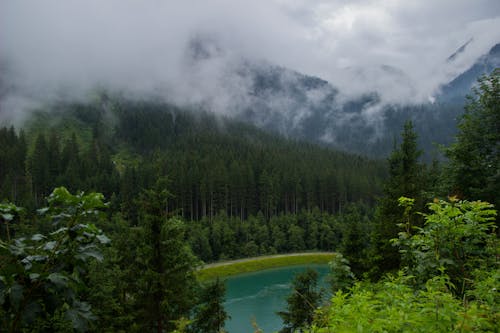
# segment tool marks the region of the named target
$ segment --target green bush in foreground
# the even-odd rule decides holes
[[[0,332],[13,332],[30,331],[34,328],[38,331],[86,331],[90,323],[96,319],[83,295],[87,289],[86,281],[89,262],[94,259],[103,260],[99,247],[100,244],[105,244],[110,241],[95,225],[90,223],[98,218],[99,210],[105,207],[102,194],[96,193],[71,195],[63,186],[55,189],[47,199],[49,206],[38,211],[41,216],[54,226],[54,231],[44,234],[39,233],[31,236],[12,239],[8,237],[6,241],[0,239]],[[8,220],[19,210],[16,206],[4,204],[1,218]],[[8,207],[12,213],[6,212]]]
[[[389,276],[382,282],[376,284],[358,283],[348,292],[339,291],[334,295],[328,308],[319,312],[315,324],[309,332],[446,332],[497,332],[496,323],[499,319],[498,311],[494,312],[490,306],[480,301],[464,302],[454,297],[450,290],[449,279],[444,275],[435,277],[427,281],[425,288],[416,292],[411,285],[412,277],[400,272],[398,276]],[[498,270],[490,276],[498,278]]]
[[[332,297],[330,306],[318,310],[311,332],[499,332],[500,315],[499,310],[500,297],[499,292],[500,271],[498,259],[500,253],[494,225],[490,222],[496,214],[491,205],[483,202],[458,201],[452,198],[450,202],[436,201],[429,206],[433,214],[425,215],[426,225],[412,236],[409,230],[400,234],[399,244],[407,259],[408,267],[401,270],[395,276],[391,275],[377,283],[359,282],[347,291],[339,291]],[[400,200],[407,203],[412,201]]]

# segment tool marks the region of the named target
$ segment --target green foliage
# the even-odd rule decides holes
[[[301,332],[312,323],[314,317],[314,313],[320,304],[321,298],[321,293],[317,289],[317,285],[318,273],[311,269],[309,269],[304,272],[296,275],[292,283],[292,292],[287,299],[287,311],[279,312],[278,314],[283,320],[285,327],[279,332]]]
[[[133,273],[137,279],[135,283],[137,289],[134,296],[136,303],[136,316],[141,319],[140,324],[144,329],[165,330],[174,330],[173,321],[189,316],[190,311],[194,304],[195,298],[196,280],[194,274],[194,269],[197,264],[197,260],[185,242],[185,227],[182,221],[176,218],[167,218],[165,206],[169,193],[159,184],[157,189],[144,190],[140,196],[139,203],[141,210],[140,219],[141,236],[137,245],[137,256],[135,260]]]
[[[21,136],[4,128],[0,131],[0,148],[5,149],[0,155],[0,162],[7,161],[8,173],[4,173],[0,166],[0,184],[6,187],[0,194],[14,201],[14,195],[23,200],[28,199],[19,194],[26,192],[35,205],[40,205],[44,196],[53,187],[64,183],[69,190],[98,190],[110,198],[114,191],[122,206],[122,213],[130,214],[137,209],[130,198],[138,195],[142,188],[151,188],[159,176],[170,178],[169,190],[174,194],[169,200],[169,208],[185,218],[195,221],[207,216],[211,219],[222,210],[229,216],[244,219],[261,212],[266,219],[281,213],[297,213],[303,209],[310,211],[316,206],[323,212],[339,212],[347,202],[364,201],[372,205],[385,171],[382,163],[305,143],[292,142],[239,123],[207,114],[193,113],[156,102],[135,102],[118,98],[108,102],[104,109],[102,102],[70,105],[59,105],[50,113],[37,112],[27,126],[31,147],[24,156]],[[18,167],[26,163],[27,170]],[[4,141],[1,132],[6,132]],[[133,223],[137,223],[135,215]]]
[[[1,226],[5,229],[0,233],[0,240],[4,238],[7,242],[11,242],[11,232],[12,224],[17,216],[18,216],[25,210],[11,203],[0,203],[0,222],[2,222]]]
[[[340,228],[334,228],[333,232],[337,234],[336,238],[340,241],[340,245],[337,251],[341,253],[349,261],[349,265],[354,273],[360,275],[366,271],[370,240],[370,235],[373,231],[373,224],[371,220],[373,218],[371,210],[364,206],[351,204],[347,206],[343,213],[336,218]]]
[[[349,261],[342,256],[342,254],[338,253],[329,264],[330,268],[329,282],[330,282],[332,292],[335,293],[340,290],[344,290],[345,291],[354,284],[355,280],[355,276],[351,270]]]
[[[410,273],[415,276],[418,282],[423,283],[440,272],[443,269],[456,287],[456,292],[460,295],[464,294],[473,280],[471,274],[476,269],[488,269],[495,266],[496,262],[495,256],[498,255],[498,242],[495,232],[495,221],[496,212],[491,204],[479,201],[471,202],[450,198],[449,202],[437,199],[428,205],[429,214],[424,214],[425,224],[422,228],[417,227],[413,235],[406,230],[400,233],[398,240],[393,241],[400,246]],[[407,210],[411,207],[411,201],[403,199],[408,202]]]
[[[18,135],[13,127],[8,128],[0,128],[0,201],[8,199],[14,203],[18,204],[27,198],[27,176],[24,167],[27,157],[27,145],[24,131],[20,131]]]
[[[399,229],[398,225],[404,212],[403,208],[398,204],[398,199],[402,196],[417,198],[417,208],[423,207],[423,203],[422,192],[424,188],[423,175],[423,165],[418,161],[421,154],[417,147],[417,137],[411,122],[407,122],[402,133],[402,144],[393,151],[389,159],[389,178],[385,184],[384,191],[384,195],[380,200],[376,213],[375,220],[375,229],[373,235],[371,254],[372,265],[377,269],[381,271],[386,271],[398,269],[400,264],[400,256],[398,250],[390,244],[390,239],[397,237]],[[414,215],[408,215],[412,225],[420,224]],[[380,276],[380,271],[375,273]]]
[[[500,191],[500,175],[498,171],[500,166],[500,69],[498,68],[489,75],[479,79],[477,87],[473,89],[473,95],[469,97],[469,101],[465,108],[465,112],[459,123],[459,132],[454,143],[445,151],[450,161],[448,171],[450,186],[453,192],[460,197],[468,199],[480,199],[493,203],[496,207],[500,207],[500,201],[498,195]]]
[[[224,324],[229,317],[224,308],[225,286],[223,282],[217,279],[210,283],[202,289],[198,304],[195,308],[194,312],[193,329],[194,332],[205,333],[216,333],[223,332]]]
[[[425,332],[460,332],[458,328],[461,322],[460,313],[461,307],[460,301],[447,292],[448,286],[446,279],[439,276],[429,281],[424,289],[416,293],[408,282],[412,277],[401,273],[396,276],[389,276],[384,280],[376,284],[357,283],[349,292],[338,291],[331,300],[331,305],[318,315],[321,319],[311,328],[311,332]]]
[[[99,245],[108,243],[109,239],[93,224],[87,222],[98,220],[99,210],[105,207],[102,195],[95,193],[71,195],[65,188],[61,187],[54,190],[48,198],[48,207],[39,210],[39,213],[57,229],[47,234],[38,234],[0,242],[0,305],[1,325],[8,333],[38,327],[45,327],[49,330],[54,330],[64,321],[71,323],[72,328],[78,331],[86,331],[89,325],[95,318],[91,311],[90,306],[82,297],[86,289],[86,279],[88,263],[93,259],[102,260]],[[11,209],[17,210],[17,208],[10,205]]]
[[[347,292],[339,291],[334,295],[329,306],[320,311],[315,322],[309,332],[321,333],[332,332],[458,332],[498,332],[497,322],[499,317],[498,312],[498,305],[492,307],[486,306],[480,301],[464,302],[453,295],[450,291],[451,286],[447,275],[438,275],[428,280],[422,289],[414,290],[413,285],[413,276],[406,275],[402,270],[396,277],[390,275],[378,283],[358,283]],[[493,293],[498,294],[497,290],[488,288],[486,295]]]
[[[398,240],[393,240],[403,253],[407,268],[399,271],[397,275],[388,275],[378,283],[359,282],[347,291],[341,290],[334,295],[329,306],[321,310],[309,332],[498,332],[498,322],[500,318],[498,308],[500,298],[498,290],[499,272],[498,260],[500,247],[495,233],[494,219],[496,212],[491,204],[479,201],[474,202],[462,201],[452,197],[449,202],[437,199],[429,205],[430,214],[424,214],[425,220],[424,226],[411,228],[407,223],[400,224],[404,228]],[[412,209],[414,200],[402,197],[399,201],[405,210],[407,219]]]
[[[231,217],[222,212],[211,219],[205,218],[200,221],[192,221],[187,224],[189,230],[188,235],[188,241],[195,254],[205,262],[251,257],[281,253],[316,251],[330,252],[342,247],[344,237],[359,241],[352,246],[352,254],[356,254],[354,248],[366,247],[364,240],[368,237],[358,237],[357,234],[367,223],[365,215],[353,215],[348,211],[338,217],[322,212],[315,208],[312,212],[302,211],[296,214],[289,213],[271,217],[267,222],[262,213],[255,216],[250,216],[245,220],[241,221],[239,217]],[[356,220],[357,216],[361,216],[361,221]],[[349,240],[345,240],[346,246]]]

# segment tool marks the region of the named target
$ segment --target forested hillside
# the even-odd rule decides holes
[[[24,129],[2,128],[0,136],[2,151],[1,194],[3,198],[32,209],[44,205],[45,198],[55,186],[65,186],[71,191],[98,191],[111,201],[110,214],[118,213],[132,225],[139,223],[137,199],[141,192],[160,183],[170,192],[165,208],[169,214],[197,222],[190,235],[196,251],[204,260],[307,249],[330,249],[335,242],[328,215],[350,210],[354,203],[366,211],[373,207],[386,172],[383,163],[305,143],[291,141],[265,133],[252,127],[208,114],[190,112],[159,103],[116,100],[103,97],[98,102],[91,104],[56,105],[52,110],[36,113]],[[313,225],[314,233],[309,233],[310,213],[325,225]],[[200,239],[210,239],[211,248],[205,249]],[[264,228],[256,238],[253,228]],[[287,242],[289,237],[296,238],[297,242]]]
[[[500,332],[500,76],[500,0],[347,1],[343,0],[223,0],[219,1],[97,0],[0,0],[0,333],[363,333]]]

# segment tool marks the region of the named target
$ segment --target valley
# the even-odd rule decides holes
[[[241,0],[202,2],[104,0],[69,1],[1,0],[0,13],[0,333],[67,332],[215,333],[446,332],[500,332],[500,244],[499,240],[500,174],[500,7],[496,0],[388,1],[324,1]]]

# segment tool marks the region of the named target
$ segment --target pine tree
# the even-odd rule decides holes
[[[48,194],[49,182],[50,175],[49,172],[49,159],[47,144],[44,134],[39,134],[36,139],[33,153],[32,153],[29,165],[30,172],[32,184],[32,189],[36,204],[41,203],[44,196]]]
[[[459,131],[455,142],[446,152],[450,162],[448,172],[452,194],[472,200],[479,199],[493,203],[499,208],[500,200],[499,196],[500,190],[500,71],[498,67],[490,76],[485,76],[479,79],[477,88],[473,89],[473,95],[469,97],[469,101],[465,108],[465,112],[458,125]]]
[[[225,322],[229,317],[224,308],[225,290],[224,282],[222,282],[217,278],[214,282],[205,287],[202,291],[198,303],[200,304],[195,308],[194,315],[193,331],[201,333],[216,333],[223,332]]]
[[[406,121],[402,134],[402,141],[399,147],[395,148],[388,160],[389,166],[389,178],[384,187],[384,194],[378,205],[375,218],[375,228],[372,243],[372,254],[373,266],[383,271],[386,271],[399,268],[400,262],[400,255],[397,249],[391,244],[390,240],[396,238],[400,229],[398,225],[401,221],[401,216],[403,216],[404,208],[398,205],[398,199],[402,196],[417,199],[417,207],[420,209],[423,204],[422,196],[423,180],[423,166],[419,161],[421,153],[417,146],[417,136],[415,132],[411,121]],[[412,216],[413,225],[417,222]],[[373,272],[377,274],[381,272]]]
[[[60,167],[61,163],[61,159],[60,155],[61,153],[60,148],[60,144],[59,139],[54,129],[50,134],[48,143],[48,147],[49,175],[50,186],[58,186],[63,184],[57,184],[57,179],[61,173],[61,169]]]
[[[157,189],[144,190],[140,195],[139,204],[141,215],[140,225],[143,231],[143,238],[140,247],[137,270],[139,289],[137,295],[138,314],[142,317],[147,327],[158,332],[174,330],[173,321],[188,316],[193,304],[196,281],[194,274],[194,268],[197,261],[185,241],[184,225],[180,220],[167,217],[166,204],[170,194],[159,185]]]
[[[82,189],[83,168],[80,156],[80,147],[77,140],[76,135],[73,133],[69,141],[67,141],[62,151],[61,162],[61,166],[62,174],[60,182],[65,184],[69,188],[74,191]]]
[[[293,290],[287,299],[287,311],[277,313],[283,320],[285,327],[280,332],[284,333],[293,332],[301,332],[312,323],[315,311],[320,304],[321,298],[321,293],[317,290],[318,274],[315,270],[309,269],[304,272],[296,275],[292,283]]]

